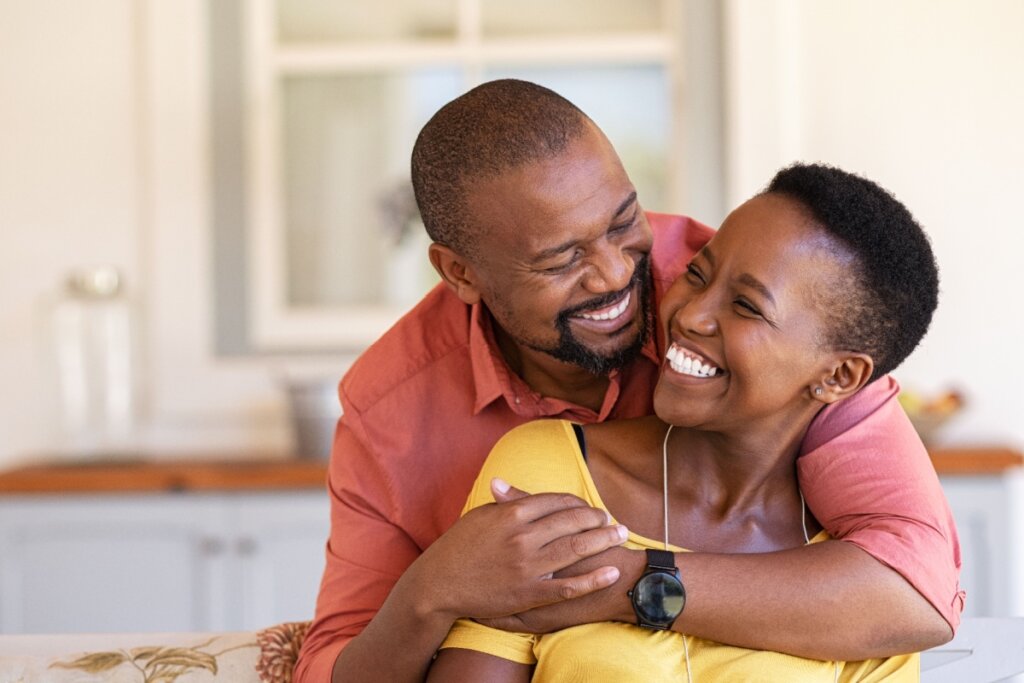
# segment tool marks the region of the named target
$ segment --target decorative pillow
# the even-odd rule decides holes
[[[295,662],[310,622],[280,624],[257,632],[206,634],[131,634],[123,635],[85,634],[54,636],[0,636],[0,683],[210,683],[219,680],[234,683],[290,683]]]

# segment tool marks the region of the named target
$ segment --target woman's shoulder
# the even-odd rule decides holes
[[[484,463],[467,502],[466,510],[494,501],[489,487],[492,479],[501,478],[517,489],[530,493],[553,492],[568,492],[589,501],[591,486],[588,481],[585,464],[571,422],[563,420],[537,420],[517,427],[508,432],[496,443]]]

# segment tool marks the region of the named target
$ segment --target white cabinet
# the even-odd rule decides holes
[[[329,522],[328,501],[323,491],[285,493],[52,496],[21,496],[0,498],[0,633],[203,631],[254,629],[278,622],[312,618],[321,573]]]
[[[1024,615],[1024,591],[1019,578],[1024,575],[1024,504],[1024,473],[1018,469],[997,475],[947,475],[940,478],[955,518],[961,544],[962,569],[961,586],[967,593],[964,617],[999,617]]]

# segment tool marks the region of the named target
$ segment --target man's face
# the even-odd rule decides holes
[[[467,208],[476,233],[473,265],[482,299],[507,337],[522,349],[539,351],[597,374],[605,374],[633,359],[648,336],[651,323],[651,284],[648,264],[653,237],[634,190],[612,147],[594,126],[556,157],[520,167],[474,184],[468,192]]]

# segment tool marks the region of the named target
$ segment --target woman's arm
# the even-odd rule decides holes
[[[430,683],[443,683],[448,682],[461,683],[465,681],[484,681],[500,683],[527,683],[532,678],[533,666],[519,663],[476,651],[457,648],[447,648],[439,652],[430,669],[426,681]]]

